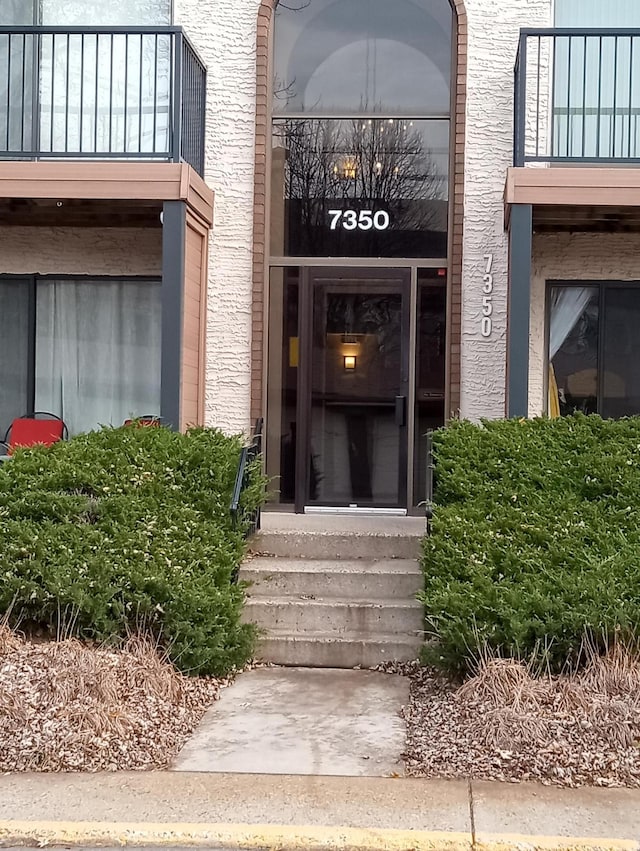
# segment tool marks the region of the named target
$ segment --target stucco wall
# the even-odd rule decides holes
[[[529,405],[530,416],[538,415],[545,411],[545,302],[546,280],[640,280],[640,234],[539,234],[534,237],[531,306]]]
[[[503,195],[507,167],[513,163],[513,74],[520,27],[550,26],[552,22],[552,0],[465,0],[468,17],[467,129],[465,163],[465,227],[464,231],[461,411],[462,416],[474,419],[481,417],[503,417],[505,412],[505,391],[508,266],[508,242],[504,227]],[[492,336],[484,338],[481,333],[483,281],[487,254],[493,254],[494,295]]]
[[[152,229],[11,227],[0,229],[0,253],[2,274],[81,274],[104,275],[160,275],[162,270],[162,232],[160,228]]]
[[[250,398],[252,267],[256,61],[256,35],[259,0],[175,0],[175,22],[183,26],[208,67],[205,179],[216,192],[213,233],[211,238],[208,286],[207,369],[205,416],[207,424],[220,426],[227,431],[245,431],[249,424]]]

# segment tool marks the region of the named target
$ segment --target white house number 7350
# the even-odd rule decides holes
[[[381,231],[388,229],[390,225],[390,217],[388,212],[382,211],[360,210],[346,209],[344,210],[330,210],[328,211],[331,218],[330,229],[335,231],[339,226],[348,231],[353,231],[357,229],[365,231],[373,229]]]
[[[493,296],[494,283],[493,266],[493,254],[485,254],[484,259],[485,263],[483,279],[483,286],[481,332],[483,337],[487,338],[491,336],[492,332]]]

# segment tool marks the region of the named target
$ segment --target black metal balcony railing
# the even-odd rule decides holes
[[[617,163],[640,164],[640,29],[526,29],[521,31],[515,74],[514,162],[518,167],[531,163]]]
[[[202,175],[204,167],[204,130],[206,91],[206,69],[181,27],[96,28],[78,27],[0,27],[0,159],[129,159],[180,162],[188,162]]]

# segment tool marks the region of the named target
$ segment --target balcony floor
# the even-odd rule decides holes
[[[533,226],[535,231],[640,232],[640,168],[628,167],[604,167],[585,165],[572,167],[536,167],[512,168],[508,170],[505,189],[505,221],[509,226],[511,205],[531,205],[533,209]]]

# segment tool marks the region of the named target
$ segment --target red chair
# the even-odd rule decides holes
[[[49,446],[68,437],[68,430],[63,420],[55,415],[45,412],[35,412],[13,420],[0,444],[6,448],[6,455],[0,455],[0,459],[5,460],[11,456],[17,447],[28,447],[38,445]]]
[[[124,426],[129,426],[134,425],[142,427],[146,426],[157,427],[161,426],[161,418],[154,415],[145,415],[138,418],[129,418],[124,421]]]

